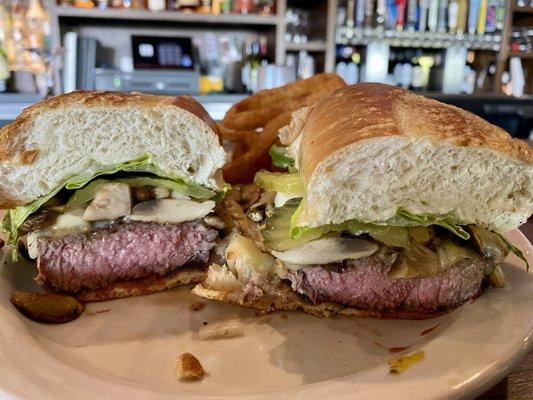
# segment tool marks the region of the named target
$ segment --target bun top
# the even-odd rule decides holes
[[[375,83],[361,83],[338,90],[332,95],[320,101],[311,107],[301,128],[301,144],[299,148],[300,172],[304,180],[309,180],[318,164],[336,151],[359,141],[381,137],[398,136],[424,138],[434,142],[443,142],[456,146],[481,146],[489,148],[508,157],[516,159],[529,164],[533,164],[533,152],[528,144],[518,139],[512,139],[508,133],[471,113],[453,106],[436,101],[390,85]]]
[[[503,130],[466,111],[385,84],[363,83],[341,89],[307,109],[294,114],[291,124],[280,132],[280,140],[289,147],[306,188],[306,202],[295,224],[301,226],[317,226],[340,223],[351,219],[387,225],[400,209],[416,214],[451,218],[463,224],[473,223],[502,232],[515,228],[525,221],[533,213],[533,153],[527,142],[512,138]]]
[[[111,166],[138,159],[148,154],[155,165],[167,175],[180,176],[186,181],[213,189],[220,189],[221,182],[218,170],[223,166],[225,155],[218,137],[216,124],[201,105],[191,97],[185,96],[176,97],[152,95],[137,93],[131,94],[112,92],[77,91],[50,98],[27,108],[11,123],[0,129],[0,175],[3,179],[0,183],[0,208],[9,208],[27,203],[52,191],[71,177],[87,171],[95,164]]]

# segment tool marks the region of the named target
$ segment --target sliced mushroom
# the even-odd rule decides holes
[[[59,214],[57,211],[49,209],[43,209],[43,210],[31,216],[27,219],[24,222],[19,228],[19,234],[23,235],[27,233],[45,229],[53,225],[57,218]]]
[[[369,256],[376,252],[379,248],[376,244],[366,240],[343,237],[331,236],[329,237],[324,237],[306,243],[299,247],[285,251],[272,251],[272,255],[284,262],[288,263],[301,265],[310,264],[327,264],[337,262],[348,259],[355,259]]]
[[[226,226],[225,222],[219,217],[215,215],[209,215],[204,218],[204,222],[208,225],[219,230],[223,230]]]
[[[132,201],[130,188],[129,185],[122,183],[109,183],[102,186],[91,203],[85,211],[83,219],[86,221],[111,220],[130,214]]]
[[[503,238],[499,235],[486,229],[481,228],[475,225],[468,225],[467,227],[471,235],[473,243],[481,254],[495,264],[500,264],[505,260],[509,252],[509,247]]]
[[[440,272],[440,264],[438,254],[414,240],[410,249],[406,249],[401,252],[396,259],[388,274],[389,277],[395,279],[403,278],[410,279],[408,278],[435,276]]]
[[[214,201],[195,202],[190,200],[166,199],[158,199],[137,204],[133,208],[130,217],[131,220],[138,221],[145,221],[165,223],[179,223],[193,220],[205,217],[208,214],[213,211],[215,205]]]

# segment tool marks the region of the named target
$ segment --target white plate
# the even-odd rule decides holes
[[[530,350],[533,325],[533,275],[512,255],[504,268],[509,282],[504,289],[489,289],[478,299],[445,316],[425,321],[405,321],[347,318],[325,319],[297,313],[277,313],[256,318],[252,310],[211,302],[198,312],[191,312],[188,305],[198,300],[186,288],[149,296],[89,304],[85,313],[76,321],[62,325],[45,325],[32,322],[20,315],[8,301],[13,289],[33,288],[34,268],[27,264],[4,263],[0,276],[0,397],[32,399],[136,399],[205,398],[339,399],[343,398],[374,399],[427,399],[470,397],[487,389],[505,375]],[[197,332],[204,321],[213,322],[239,316],[245,323],[245,337],[212,341],[199,341]],[[190,352],[198,357],[209,374],[202,382],[187,383],[176,381],[173,362],[182,352]],[[410,346],[406,353],[423,350],[426,358],[402,374],[390,375],[387,362],[392,356],[387,348]],[[522,249],[533,266],[533,247],[519,231],[513,231],[508,237]],[[420,332],[435,326],[435,330],[424,336]]]

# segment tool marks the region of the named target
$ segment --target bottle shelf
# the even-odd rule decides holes
[[[527,6],[523,6],[521,7],[515,4],[512,8],[512,11],[515,13],[533,13],[533,7]]]
[[[533,52],[517,51],[509,51],[508,54],[508,58],[514,57],[518,57],[522,59],[533,59]]]
[[[297,51],[304,50],[310,52],[325,52],[327,47],[325,41],[318,40],[314,40],[303,43],[286,42],[285,45],[287,51]]]
[[[131,9],[109,9],[101,10],[97,8],[86,9],[71,7],[56,7],[56,15],[61,18],[105,19],[112,20],[155,21],[177,22],[203,24],[232,25],[245,25],[249,26],[254,25],[275,26],[278,22],[278,17],[274,15],[263,16],[258,14],[222,14],[216,15],[212,14],[174,11],[155,11]]]
[[[342,27],[337,33],[336,44],[367,45],[370,41],[377,40],[384,40],[394,47],[427,48],[439,49],[446,48],[457,45],[462,45],[473,50],[478,50],[499,51],[502,38],[500,34],[488,35],[472,35],[466,34],[460,35],[445,33],[441,33],[402,31],[394,31],[374,29],[353,29],[353,35],[344,28],[344,33]]]

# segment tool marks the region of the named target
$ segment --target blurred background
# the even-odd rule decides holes
[[[221,118],[229,107],[251,92],[280,85],[321,72],[336,72],[349,84],[368,81],[391,83],[467,109],[501,126],[516,137],[533,138],[533,2],[521,0],[56,0],[0,0],[0,122],[5,123],[11,120],[25,107],[49,95],[81,89],[139,91],[173,95],[189,94],[201,101],[214,118]]]

